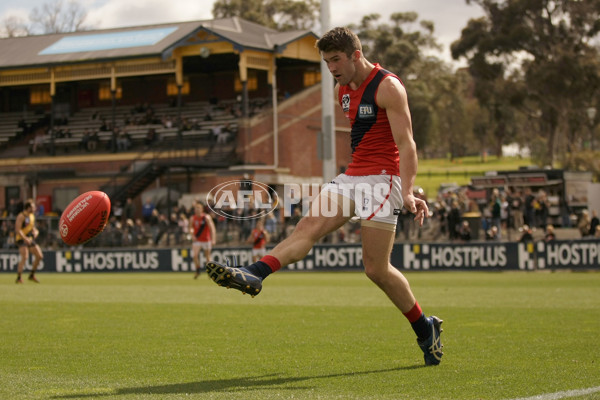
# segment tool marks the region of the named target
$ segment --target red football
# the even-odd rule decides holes
[[[69,245],[77,245],[85,243],[99,234],[106,226],[110,212],[111,207],[111,203],[107,194],[100,191],[90,191],[80,195],[76,198],[66,207],[61,216],[59,223],[59,230],[62,240]]]

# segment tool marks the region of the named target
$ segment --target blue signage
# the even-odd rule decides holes
[[[50,46],[39,52],[39,55],[47,55],[91,51],[97,51],[146,46],[154,45],[167,36],[175,31],[178,27],[165,27],[152,29],[132,31],[81,35],[64,37],[59,40]]]

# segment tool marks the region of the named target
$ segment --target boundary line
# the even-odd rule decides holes
[[[580,389],[564,391],[552,393],[543,394],[530,397],[525,397],[513,399],[511,400],[557,400],[566,398],[579,396],[596,393],[600,392],[600,386],[596,386],[598,387],[593,387],[584,389]]]

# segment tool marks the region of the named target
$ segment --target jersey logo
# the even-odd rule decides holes
[[[348,112],[350,109],[350,95],[348,94],[344,94],[342,97],[342,108],[344,112]]]
[[[375,113],[374,106],[370,104],[360,104],[358,108],[358,114],[357,118],[361,120],[368,120],[375,119],[376,117]]]

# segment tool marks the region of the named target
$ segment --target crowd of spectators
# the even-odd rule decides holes
[[[493,189],[489,197],[480,202],[477,198],[470,197],[467,188],[459,188],[438,194],[437,198],[429,204],[431,214],[423,229],[417,231],[410,215],[404,209],[398,221],[397,238],[412,239],[421,239],[424,231],[429,230],[433,240],[448,240],[452,242],[467,242],[474,239],[494,241],[505,240],[519,240],[525,231],[540,232],[541,236],[549,239],[555,237],[553,222],[558,221],[561,227],[570,228],[577,225],[581,237],[600,237],[599,222],[597,212],[592,209],[590,218],[588,210],[583,210],[580,215],[575,215],[561,200],[556,206],[559,211],[559,215],[550,215],[551,202],[546,192],[541,189],[534,192],[531,188],[525,187],[521,189],[505,190]]]
[[[220,105],[215,99],[210,106],[198,108],[198,116],[193,117],[176,115],[173,111],[166,111],[162,114],[157,113],[152,105],[147,103],[137,105],[131,108],[130,113],[122,116],[113,125],[109,109],[103,114],[97,112],[91,113],[89,126],[84,128],[81,132],[72,133],[69,127],[69,120],[65,118],[55,122],[56,126],[52,130],[48,126],[38,131],[30,142],[29,153],[34,154],[43,151],[47,154],[55,155],[57,149],[66,153],[73,151],[93,152],[100,151],[118,152],[133,150],[138,144],[148,148],[164,140],[157,131],[157,126],[167,129],[177,128],[179,132],[198,131],[209,128],[210,132],[208,138],[216,144],[228,143],[234,136],[238,129],[230,122],[241,116],[241,105],[237,103]],[[263,102],[259,100],[251,102],[253,113],[257,112],[262,108]],[[145,136],[140,141],[137,134],[134,138],[131,132],[139,132],[139,128],[146,129]],[[212,113],[232,117],[228,120],[215,119]],[[74,138],[66,143],[55,139]],[[207,125],[210,120],[214,122]]]

